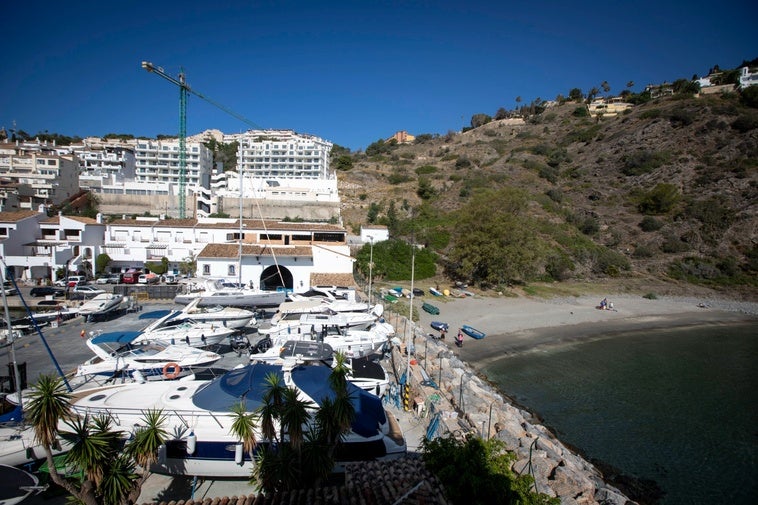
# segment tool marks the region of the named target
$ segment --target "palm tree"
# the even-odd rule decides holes
[[[243,446],[243,451],[247,452],[252,460],[255,446],[257,442],[255,434],[256,418],[255,414],[247,413],[244,400],[232,406],[231,411],[233,415],[233,420],[229,431],[236,436],[241,442]]]
[[[71,395],[66,391],[62,379],[52,376],[42,375],[31,392],[26,415],[35,432],[35,438],[44,448],[51,479],[84,505],[118,505],[124,503],[134,503],[138,499],[142,485],[149,474],[149,466],[155,461],[158,447],[165,442],[166,433],[161,426],[165,418],[160,411],[145,413],[144,424],[134,435],[133,439],[124,446],[124,433],[113,430],[109,416],[83,417],[74,416],[71,409]],[[85,479],[79,483],[67,479],[57,472],[51,449],[56,443],[59,436],[72,446],[65,458],[66,463],[82,470]],[[142,475],[135,473],[135,463],[142,466]],[[61,425],[66,426],[70,431],[60,430]]]

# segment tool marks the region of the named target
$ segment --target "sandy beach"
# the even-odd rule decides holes
[[[508,355],[526,352],[546,346],[559,345],[590,339],[609,338],[618,333],[632,330],[669,328],[693,325],[719,325],[750,321],[758,322],[758,303],[706,298],[666,296],[651,300],[640,296],[624,294],[618,296],[608,295],[607,300],[613,304],[613,309],[600,311],[597,307],[602,297],[581,296],[546,299],[523,297],[478,296],[462,298],[424,298],[440,309],[440,315],[432,315],[420,310],[418,323],[425,332],[436,333],[430,326],[431,321],[444,321],[450,325],[447,344],[453,347],[453,338],[461,325],[468,324],[486,333],[486,338],[477,341],[466,336],[460,357],[477,369],[490,362]]]

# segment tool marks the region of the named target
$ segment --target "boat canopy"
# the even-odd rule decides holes
[[[98,344],[115,343],[123,345],[129,344],[142,334],[138,331],[123,331],[121,332],[110,332],[101,334],[92,338],[92,344]]]
[[[173,310],[167,309],[163,310],[159,310],[147,312],[139,315],[138,319],[142,320],[143,319],[157,319],[162,318],[170,314]]]
[[[281,366],[264,363],[256,363],[238,369],[234,369],[197,390],[192,399],[197,407],[215,412],[228,411],[234,405],[243,402],[248,412],[253,411],[263,404],[263,397],[268,388],[266,377],[273,373],[283,379],[284,373]],[[360,436],[369,437],[375,435],[380,424],[385,424],[386,418],[381,399],[348,382],[348,390],[356,415],[351,429]],[[298,389],[317,402],[326,398],[333,399],[337,396],[328,383],[331,368],[321,365],[303,365],[292,368],[291,377]]]

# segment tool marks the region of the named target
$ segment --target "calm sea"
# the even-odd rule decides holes
[[[561,440],[577,448],[586,456],[609,464],[630,476],[655,481],[665,494],[658,504],[754,504],[758,498],[758,323],[733,325],[711,325],[651,332],[639,331],[616,335],[612,338],[587,342],[505,358],[488,366],[485,372],[503,392],[542,417],[545,425],[550,426]]]

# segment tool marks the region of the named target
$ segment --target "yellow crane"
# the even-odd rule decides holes
[[[179,87],[180,93],[179,141],[179,163],[180,167],[179,178],[179,219],[185,219],[186,189],[186,114],[188,93],[191,93],[245,123],[255,129],[260,129],[260,127],[251,121],[213,100],[194,90],[186,83],[184,72],[182,68],[177,78],[169,75],[164,71],[162,67],[155,66],[151,62],[143,61],[141,65],[142,68],[163,78]]]

